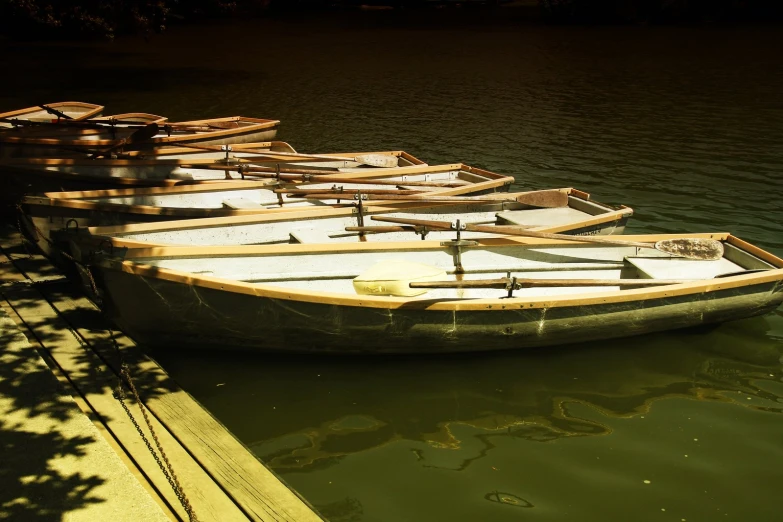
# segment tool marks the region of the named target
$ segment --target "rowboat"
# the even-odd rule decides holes
[[[393,193],[389,197],[413,192],[422,196],[451,197],[474,194],[484,194],[500,190],[507,190],[514,178],[460,164],[449,164],[436,166],[419,165],[391,168],[367,168],[322,174],[318,176],[292,175],[295,179],[307,179],[311,182],[295,184],[307,191],[333,190],[338,180],[344,193],[341,199],[288,198],[286,194],[275,191],[293,184],[279,181],[274,177],[255,181],[243,180],[191,184],[182,186],[48,193],[42,196],[26,196],[21,200],[25,218],[31,224],[32,237],[49,238],[59,229],[104,225],[118,225],[132,223],[216,216],[266,215],[338,207],[351,207],[344,211],[350,213],[354,207],[353,191]],[[416,190],[398,190],[395,186],[401,186]],[[216,171],[206,170],[210,175],[217,175]],[[47,245],[41,244],[42,250],[47,251]],[[495,204],[498,209],[503,204]]]
[[[268,212],[257,215],[184,220],[77,228],[72,223],[67,234],[54,234],[60,243],[71,242],[76,244],[75,252],[88,251],[99,245],[111,244],[115,248],[127,247],[179,245],[203,246],[258,245],[288,243],[341,243],[389,241],[409,241],[421,237],[431,240],[448,240],[454,233],[425,227],[384,226],[375,220],[382,217],[421,219],[440,219],[452,222],[529,226],[532,230],[583,235],[621,234],[633,212],[629,207],[613,207],[590,199],[589,194],[570,188],[560,189],[565,197],[564,205],[541,208],[517,201],[520,193],[495,194],[499,199],[490,201],[478,199],[472,203],[447,203],[389,202],[363,206],[361,215],[357,204],[304,209],[300,207],[290,212]],[[493,237],[492,233],[467,231],[461,236],[465,239]],[[45,227],[46,223],[37,220],[35,224]]]
[[[13,128],[13,124],[4,120],[35,121],[43,121],[50,122],[54,120],[66,120],[71,119],[77,121],[87,120],[98,115],[103,111],[104,106],[81,102],[56,102],[47,104],[0,113],[0,130]]]
[[[275,171],[277,164],[284,165],[281,170],[294,168],[323,171],[348,171],[364,166],[354,159],[363,155],[382,156],[388,158],[393,166],[407,166],[424,164],[421,160],[402,151],[392,151],[365,153],[338,153],[311,155],[297,153],[288,143],[276,141],[234,145],[221,150],[204,150],[200,147],[162,147],[147,151],[137,151],[116,159],[62,158],[15,158],[0,160],[0,174],[16,194],[43,193],[53,191],[76,191],[116,187],[149,186],[168,186],[203,181],[250,178],[259,178],[259,175],[245,176],[239,172],[239,166],[246,164]]]
[[[34,127],[32,134],[13,128],[0,133],[0,157],[6,157],[87,155],[100,151],[123,149],[136,150],[178,144],[219,145],[233,143],[245,143],[271,140],[275,137],[280,121],[236,116],[229,117],[179,122],[164,122],[160,125],[154,122],[145,125],[128,123],[112,124],[91,121],[60,124],[51,124],[48,128]],[[52,135],[46,135],[47,128],[51,129]]]
[[[774,310],[783,300],[783,260],[727,233],[624,236],[599,246],[582,237],[567,240],[504,238],[489,239],[390,243],[310,244],[227,247],[169,247],[114,249],[96,255],[92,268],[103,293],[105,308],[121,328],[139,342],[168,349],[174,346],[312,353],[444,353],[529,348],[629,336],[714,323],[758,315]],[[659,245],[681,242],[719,245],[718,256],[711,260],[687,259],[658,250]]]

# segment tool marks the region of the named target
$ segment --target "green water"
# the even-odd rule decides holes
[[[540,28],[494,23],[406,27],[403,17],[264,21],[175,29],[150,41],[122,40],[109,44],[4,44],[3,57],[9,73],[0,87],[0,110],[71,98],[105,104],[108,112],[147,111],[179,119],[239,114],[282,119],[280,137],[304,151],[403,149],[431,163],[460,161],[515,176],[521,188],[572,186],[592,193],[599,201],[632,206],[636,212],[629,228],[633,232],[728,231],[783,255],[783,32],[776,28]],[[498,520],[780,521],[780,488],[783,483],[783,312],[778,312],[713,328],[538,351],[446,358],[341,358],[245,356],[189,353],[185,348],[154,354],[168,371],[251,449],[332,521]]]

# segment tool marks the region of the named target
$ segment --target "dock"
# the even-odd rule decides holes
[[[295,521],[323,521],[311,506],[262,463],[218,421],[175,382],[129,338],[116,329],[74,281],[68,279],[44,257],[36,253],[11,226],[0,230],[0,415],[0,446],[3,465],[0,471],[0,518],[33,519],[52,517],[67,520]]]

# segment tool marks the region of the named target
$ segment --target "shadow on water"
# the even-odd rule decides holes
[[[0,425],[0,517],[15,520],[63,520],[69,513],[106,500],[96,488],[105,483],[104,476],[71,471],[69,463],[80,461],[98,436],[71,423],[84,415],[40,358],[36,349],[26,344],[26,339],[4,312],[0,312],[0,408],[4,413]],[[128,364],[136,386],[145,400],[169,392],[176,386],[170,379],[164,381],[140,369],[138,353],[122,348],[120,352],[106,327],[106,319],[96,309],[70,308],[66,305],[81,297],[79,289],[71,283],[59,282],[34,286],[21,285],[2,288],[2,293],[25,320],[32,333],[25,331],[34,344],[36,339],[46,347],[45,354],[53,354],[59,365],[65,363],[66,376],[84,396],[111,394],[119,382],[115,373],[105,370],[104,363],[118,369],[122,361]],[[18,266],[23,270],[43,277],[57,274],[50,264],[39,257],[27,257],[27,250],[21,247],[3,250],[6,254],[16,257]],[[68,327],[90,335],[90,345],[76,341]],[[41,295],[60,308],[60,314],[53,317],[45,309],[50,306]],[[104,415],[101,420],[109,423],[113,418]]]

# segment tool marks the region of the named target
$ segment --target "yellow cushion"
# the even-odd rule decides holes
[[[373,266],[363,273],[353,279],[353,285],[357,294],[364,295],[393,296],[400,296],[407,297],[420,295],[426,293],[429,289],[419,288],[410,288],[409,283],[413,281],[433,281],[445,279],[446,272],[439,268],[418,263],[392,259],[380,262]]]

